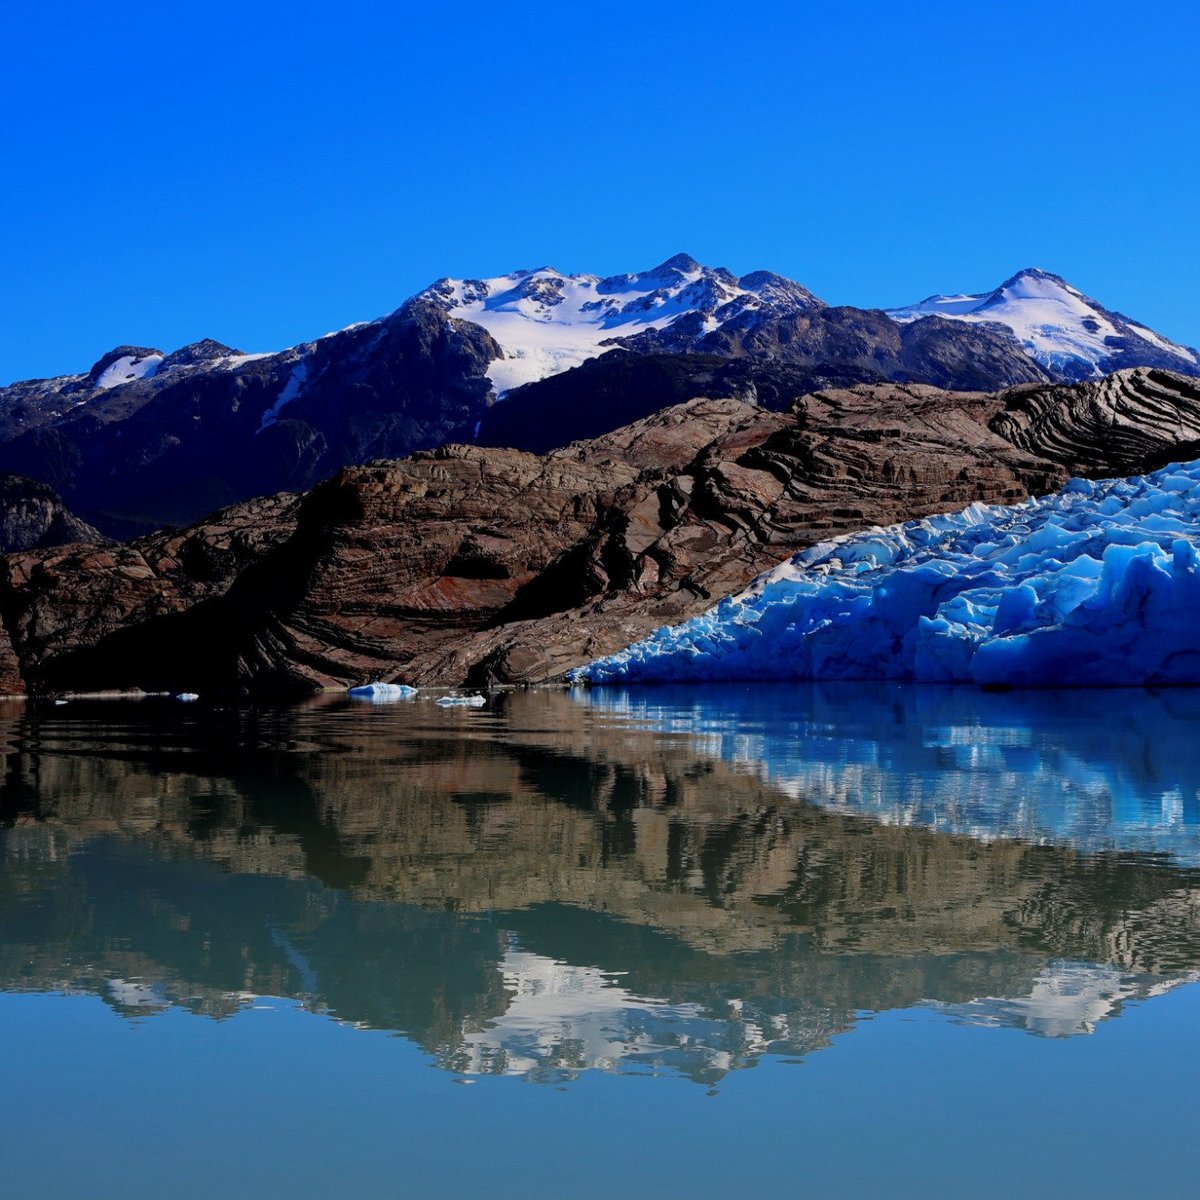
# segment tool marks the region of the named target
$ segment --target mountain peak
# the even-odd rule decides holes
[[[1004,281],[993,291],[992,296],[1016,290],[1034,288],[1039,290],[1041,294],[1046,294],[1048,290],[1059,289],[1082,297],[1082,293],[1061,276],[1037,267],[1026,267]]]
[[[702,265],[688,254],[680,252],[676,254],[645,274],[651,275],[662,273],[677,272],[681,274],[693,274],[704,269]]]
[[[768,272],[757,272],[741,280],[726,269],[705,267],[686,253],[678,253],[650,270],[601,278],[583,274],[562,274],[549,268],[480,280],[440,279],[418,297],[436,304],[449,316],[483,326],[500,345],[505,357],[494,361],[487,372],[497,394],[569,369],[636,338],[671,328],[680,345],[689,346],[736,317],[740,323],[790,315],[822,304],[800,285]]]
[[[1016,273],[988,293],[931,296],[914,305],[888,311],[887,315],[902,324],[930,316],[1005,326],[1029,356],[1054,375],[1068,379],[1096,378],[1126,366],[1147,365],[1195,373],[1200,360],[1195,352],[1164,339],[1146,327],[1108,310],[1056,274],[1031,266]]]
[[[210,338],[205,338],[181,347],[164,358],[161,369],[173,366],[193,365],[230,357],[240,356],[243,352]]]

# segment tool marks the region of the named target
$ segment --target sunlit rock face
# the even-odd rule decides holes
[[[1017,686],[1200,684],[1200,487],[1200,460],[1137,477],[1095,482],[1075,479],[1056,494],[1008,507],[971,506],[962,511],[821,543],[760,577],[750,588],[682,626],[660,630],[648,639],[577,672],[591,682],[733,679],[890,679]]]

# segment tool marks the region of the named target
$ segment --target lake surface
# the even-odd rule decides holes
[[[5,772],[0,794],[0,1083],[5,1115],[0,1181],[4,1195],[575,1196],[1179,1196],[1194,1191],[1194,1108],[1200,1065],[1200,691],[1011,694],[870,685],[501,694],[482,709],[442,709],[425,697],[382,706],[336,698],[291,708],[213,708],[151,700],[0,707]]]

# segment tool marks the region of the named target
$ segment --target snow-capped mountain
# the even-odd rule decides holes
[[[686,254],[678,254],[651,270],[604,278],[587,274],[564,274],[551,267],[519,271],[482,281],[442,278],[417,297],[439,304],[450,317],[466,320],[485,328],[503,348],[505,358],[492,363],[488,373],[497,395],[572,368],[635,336],[687,323],[689,340],[697,340],[732,320],[752,314],[761,320],[823,307],[824,303],[796,282],[764,270],[738,277],[723,268],[704,267]]]
[[[1200,353],[1172,342],[1148,328],[1103,307],[1058,276],[1034,267],[1018,273],[990,292],[977,294],[935,295],[910,306],[888,310],[889,318],[903,324],[930,316],[981,324],[988,323],[1004,326],[1018,340],[1025,352],[1056,378],[1066,382],[1099,377],[1127,366],[1155,366],[1195,374],[1200,366]]]
[[[247,354],[207,338],[172,352],[139,345],[116,346],[83,373],[0,386],[0,471],[20,472],[50,485],[79,516],[111,537],[189,522],[222,505],[275,491],[304,489],[340,468],[457,441],[541,450],[600,435],[672,403],[699,397],[728,397],[783,411],[809,392],[863,383],[925,384],[957,391],[992,392],[1021,385],[1073,381],[1124,367],[1146,366],[1200,377],[1200,355],[1102,307],[1053,276],[1028,270],[985,297],[937,297],[890,315],[881,310],[828,305],[793,280],[762,270],[739,276],[680,254],[649,270],[605,277],[540,268],[490,279],[440,280],[386,316],[272,353]]]

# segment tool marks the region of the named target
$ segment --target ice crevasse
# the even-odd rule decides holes
[[[1200,685],[1200,470],[1200,460],[1123,480],[1071,481],[1055,494],[1011,506],[973,505],[959,512],[869,530],[815,545],[760,576],[745,590],[684,624],[658,630],[647,639],[575,671],[575,680],[595,683],[767,679],[889,679],[1009,686]]]

